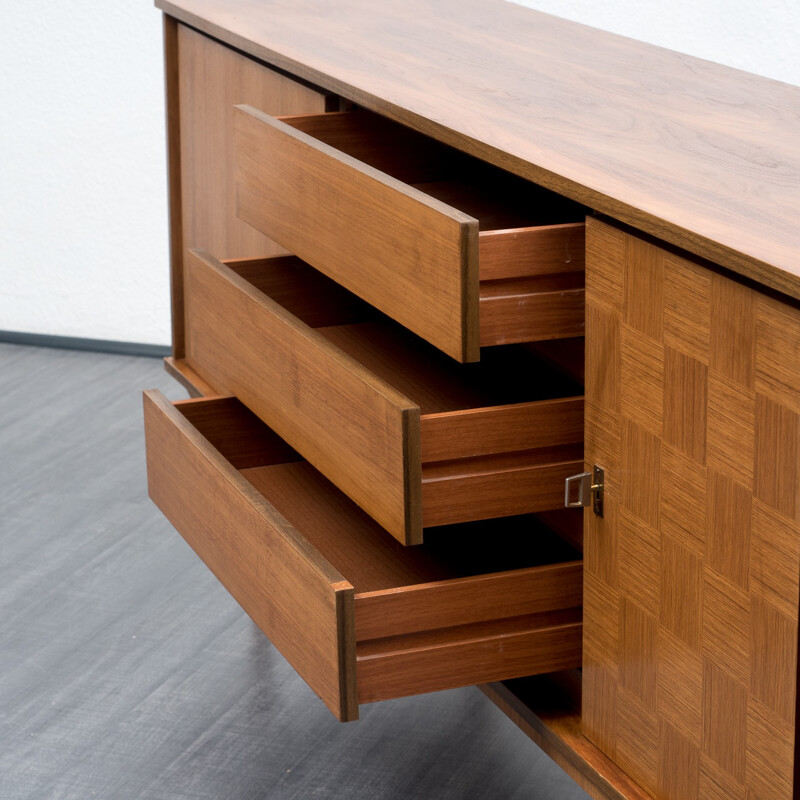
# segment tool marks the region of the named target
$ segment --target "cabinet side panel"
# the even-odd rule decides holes
[[[627,337],[605,336],[587,344],[587,374],[601,377],[605,397],[620,397],[616,406],[586,398],[587,431],[602,423],[624,432],[620,437],[586,437],[586,461],[606,468],[606,483],[618,505],[604,520],[586,517],[585,548],[592,554],[614,546],[620,557],[586,560],[583,733],[656,798],[705,797],[711,779],[733,797],[770,797],[788,800],[794,796],[794,731],[797,696],[798,598],[800,594],[800,458],[800,372],[785,354],[800,353],[800,310],[593,218],[587,224],[587,316],[604,320],[605,329],[621,329]],[[647,381],[649,418],[627,396],[633,384],[624,375]],[[609,283],[609,270],[622,284],[612,305],[600,289]],[[648,718],[648,735],[631,736],[633,726]],[[646,354],[649,371],[639,368]]]
[[[174,359],[182,359],[185,353],[182,256],[183,250],[181,168],[180,121],[178,33],[180,25],[176,20],[165,15],[163,19],[163,28],[167,141],[169,216],[171,288],[172,350]]]
[[[182,359],[186,348],[184,324],[183,260],[186,249],[201,248],[219,258],[254,257],[284,253],[283,249],[236,217],[233,166],[233,109],[235,104],[250,103],[276,116],[324,112],[333,99],[215,41],[169,17],[165,17],[165,49],[169,162],[171,247],[173,356]]]
[[[326,96],[267,67],[181,24],[178,29],[181,161],[183,212],[183,245],[185,249],[200,248],[219,258],[253,257],[277,254],[283,252],[277,245],[236,217],[233,160],[233,109],[236,104],[249,103],[273,115],[288,115],[325,112]]]

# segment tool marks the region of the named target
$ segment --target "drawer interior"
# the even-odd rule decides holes
[[[556,272],[582,272],[584,267],[583,222],[588,210],[583,206],[385,118],[364,110],[279,118],[282,122],[475,218],[479,223],[480,282]],[[538,260],[532,252],[543,248],[543,234],[550,234],[561,249],[560,257]],[[526,247],[525,238],[531,238],[531,248]]]
[[[474,654],[483,650],[488,663],[470,668],[485,671],[492,662],[491,648],[521,647],[528,660],[522,672],[578,666],[582,593],[581,555],[565,538],[580,536],[580,516],[569,510],[548,514],[547,521],[535,515],[446,526],[426,531],[426,544],[411,549],[402,546],[273,433],[234,397],[177,402],[174,407],[267,502],[270,508],[301,534],[316,559],[321,557],[354,588],[355,648],[359,703],[482,681],[467,669],[461,677],[455,664],[445,676],[431,671],[439,658],[452,658],[454,647]],[[537,658],[531,661],[529,651],[552,639]],[[566,537],[557,535],[553,528],[564,530]]]
[[[227,266],[341,351],[418,406],[420,414],[423,479],[426,463],[434,470],[447,467],[442,462],[495,456],[498,452],[521,454],[540,449],[546,461],[579,459],[582,452],[582,387],[552,360],[545,360],[523,345],[492,347],[478,363],[460,364],[376,310],[299,259],[292,257],[267,259],[228,261]]]
[[[409,585],[457,579],[580,559],[581,514],[569,509],[428,528],[425,543],[412,548],[404,547],[336,488],[236,398],[224,397],[178,401],[172,405],[210,445],[268,500],[271,505],[304,536],[306,540],[352,584],[357,595],[385,591],[390,592]]]
[[[237,109],[237,214],[245,221],[459,361],[472,362],[481,358],[481,347],[584,335],[585,207],[368,111],[274,118],[246,105]]]
[[[564,562],[581,560],[580,554],[533,514],[426,529],[426,543],[412,548],[402,546],[349,500],[306,461],[296,461],[241,469],[241,473],[287,521],[300,531],[310,544],[342,574],[355,589],[357,624],[360,600],[410,590],[424,584],[432,584]],[[420,629],[446,626],[429,621],[431,611],[446,617],[446,608],[426,611],[427,620]],[[395,620],[395,626],[403,625],[406,633],[416,628],[417,620]],[[384,626],[383,635],[395,635],[399,628],[389,629]],[[425,593],[417,591],[416,600],[423,604]],[[408,608],[411,615],[423,609]]]
[[[285,123],[471,217],[478,221],[478,293],[481,348],[507,343],[556,339],[583,335],[584,257],[584,221],[587,211],[585,207],[366,110],[280,118]]]

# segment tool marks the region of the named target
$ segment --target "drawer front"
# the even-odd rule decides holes
[[[236,119],[236,154],[237,212],[240,218],[296,254],[424,338],[459,360],[476,360],[479,350],[477,319],[470,320],[467,315],[477,313],[478,279],[477,247],[479,222],[463,214],[259,111],[239,108]]]
[[[158,392],[145,392],[144,411],[149,496],[232,595],[324,702],[341,719],[357,715],[355,683],[355,646],[353,620],[353,587],[307,544],[301,535],[286,522],[195,427]],[[205,408],[210,415],[230,421],[224,401],[195,400],[199,411]],[[269,461],[269,442],[263,458]]]
[[[489,546],[467,526],[450,532],[463,547],[456,566],[450,566],[436,547],[403,548],[233,397],[204,398],[171,404],[158,392],[146,392],[144,402],[149,492],[153,500],[239,603],[340,720],[357,719],[359,703],[579,666],[581,655],[582,566],[571,549],[528,517],[500,523]],[[504,570],[484,575],[472,572],[476,566]],[[543,552],[532,560],[530,541]],[[519,561],[528,566],[508,569]]]
[[[524,214],[513,209],[500,214],[491,206],[501,203],[508,177],[497,187],[484,174],[487,168],[402,127],[362,112],[276,119],[245,105],[236,112],[236,165],[238,216],[458,361],[478,361],[480,346],[583,335],[583,221],[517,227]],[[572,208],[560,211],[557,201],[521,193],[517,204],[529,215],[549,220],[565,215],[575,220],[581,216]],[[477,188],[457,176],[473,172],[488,185]],[[516,183],[507,189],[510,195],[520,191]],[[485,229],[500,224],[501,230]]]
[[[351,295],[298,260],[294,296],[288,289],[292,276],[285,258],[225,265],[205,254],[190,252],[186,261],[187,311],[187,360],[216,389],[237,397],[403,544],[419,544],[425,526],[548,510],[562,505],[563,479],[581,468],[583,398],[571,397],[505,404],[493,402],[441,413],[421,413],[420,406],[404,392],[427,393],[431,403],[473,403],[476,391],[485,403],[486,388],[480,385],[494,379],[514,384],[517,362],[467,386],[455,385],[468,370],[489,370],[492,359],[468,367],[457,365],[394,324],[360,320],[346,301],[338,319],[335,292]],[[302,303],[307,324],[274,299],[283,296],[282,303]],[[312,308],[315,297],[321,311]]]
[[[187,315],[187,358],[219,390],[236,396],[350,497],[365,508],[383,527],[401,537],[411,530],[412,544],[422,540],[420,453],[413,446],[419,439],[419,411],[410,401],[380,381],[222,263],[205,254],[189,252],[186,261]]]

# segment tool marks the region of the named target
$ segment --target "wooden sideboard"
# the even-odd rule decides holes
[[[800,796],[796,746],[800,578],[800,89],[684,56],[495,0],[309,3],[276,0],[157,0],[165,16],[174,353],[166,366],[197,398],[173,405],[152,392],[145,399],[150,495],[237,599],[339,719],[357,719],[359,703],[475,683],[595,798],[791,798]],[[597,466],[603,469],[603,512],[562,508],[565,477]]]

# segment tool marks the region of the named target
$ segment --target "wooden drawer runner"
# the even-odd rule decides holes
[[[240,218],[459,361],[478,361],[481,346],[583,336],[584,208],[376,115],[363,111],[274,118],[248,106],[239,106],[235,115],[237,211]]]
[[[155,390],[144,395],[149,495],[186,540],[335,715],[342,720],[356,719],[360,703],[580,666],[582,566],[577,553],[533,516],[441,528],[420,548],[403,548],[234,398],[207,398],[171,403]]]
[[[492,349],[479,364],[459,365],[294,256],[223,263],[192,250],[186,260],[187,363],[220,393],[235,395],[395,537],[405,544],[421,543],[423,527],[542,511],[562,507],[564,478],[582,468],[583,412],[582,388],[519,345]]]

